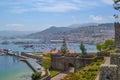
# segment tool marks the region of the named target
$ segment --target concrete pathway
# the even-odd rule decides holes
[[[64,78],[67,74],[66,72],[64,73],[65,72],[61,73],[50,79],[53,80],[60,80]]]
[[[68,71],[64,72],[62,72],[54,77],[50,79],[53,80],[60,80],[64,78],[69,72],[74,72],[74,67],[70,67]]]
[[[110,57],[106,57],[104,58],[105,60],[104,64],[110,64]],[[99,74],[98,74],[95,80],[99,80]]]

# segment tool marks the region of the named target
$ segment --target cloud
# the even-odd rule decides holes
[[[95,21],[102,21],[104,19],[100,16],[90,15],[90,18]]]
[[[74,4],[68,3],[61,3],[63,4],[59,3],[61,4],[57,4],[46,6],[41,6],[43,7],[37,6],[39,7],[34,8],[34,10],[46,12],[64,12],[74,10],[79,10],[79,7],[75,6]]]
[[[5,27],[11,30],[19,30],[24,28],[25,26],[22,24],[6,24],[6,26]]]
[[[102,2],[106,4],[111,5],[113,4],[113,0],[102,0]]]
[[[111,22],[114,22],[114,17],[112,16],[100,16],[94,15],[90,15],[89,17],[91,20],[92,21],[100,23],[109,22],[107,23]]]
[[[6,1],[4,1],[0,2],[2,7],[3,5],[7,7],[8,7],[9,11],[17,13],[20,13],[32,11],[47,12],[64,12],[73,11],[82,10],[86,10],[91,8],[95,8],[95,7],[99,6],[99,1],[93,0],[92,2],[88,0],[18,0],[13,2],[9,1],[4,2]]]

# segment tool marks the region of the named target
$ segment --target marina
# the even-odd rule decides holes
[[[26,59],[27,57],[20,56],[22,55],[19,55],[23,52],[27,53],[28,52],[43,52],[48,50],[52,50],[50,49],[55,48],[59,50],[61,46],[61,43],[44,44],[32,44],[33,45],[34,45],[34,48],[29,48],[23,49],[25,48],[21,46],[28,44],[19,44],[20,45],[16,44],[18,45],[11,43],[7,44],[4,44],[6,45],[0,44],[0,66],[1,64],[0,69],[0,79],[5,80],[31,80],[31,75],[33,71],[30,66],[30,64],[33,68],[34,69],[38,71],[38,72],[44,69],[41,69],[41,65],[40,67],[36,62],[36,60],[27,59],[26,61]],[[68,44],[68,48],[74,50],[79,53],[80,52],[79,48],[79,44],[73,43],[68,43],[67,46]],[[86,47],[88,51],[95,51],[96,53],[96,49],[94,45],[90,45],[86,44]],[[4,49],[9,50],[6,52],[9,52],[9,55],[4,54],[1,50],[2,50]],[[15,41],[13,40],[7,40],[10,42]],[[3,41],[1,40],[0,40],[1,43]],[[31,44],[29,44],[27,45],[31,45]],[[5,76],[6,74],[7,76],[7,77]],[[19,57],[14,57],[17,56]],[[26,58],[24,59],[22,58]]]

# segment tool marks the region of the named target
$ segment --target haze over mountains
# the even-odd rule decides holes
[[[13,37],[26,35],[36,32],[34,31],[13,31],[3,30],[5,31],[0,31],[0,37]]]
[[[73,24],[67,27],[61,27],[51,26],[51,27],[39,32],[27,31],[0,31],[0,37],[17,37],[26,38],[41,39],[46,42],[50,42],[50,40],[59,40],[63,38],[64,37],[69,41],[79,42],[82,41],[85,43],[94,44],[103,42],[104,40],[109,38],[111,38],[109,39],[114,38],[114,24],[112,23],[96,24],[98,23],[90,23],[86,24]]]
[[[75,24],[68,27],[58,27],[52,26],[49,28],[45,30],[35,33],[33,33],[27,36],[27,37],[32,38],[39,38],[49,42],[51,40],[58,40],[63,38],[64,36],[67,40],[72,41],[84,41],[86,43],[90,43],[94,44],[100,42],[98,43],[104,42],[102,41],[108,38],[114,38],[114,27],[113,23],[106,23],[102,24],[92,23],[91,24],[87,24],[83,25]]]

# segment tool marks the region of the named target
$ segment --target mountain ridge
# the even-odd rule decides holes
[[[69,27],[55,27],[57,26],[51,27],[49,28],[40,32],[34,33],[27,36],[29,38],[39,38],[44,40],[42,41],[47,41],[49,42],[51,40],[58,40],[63,38],[64,37],[68,39],[66,40],[71,40],[76,41],[74,40],[79,41],[85,41],[86,43],[89,42],[87,43],[92,43],[96,42],[94,43],[101,42],[99,43],[104,42],[102,41],[108,38],[114,38],[114,24],[112,23],[103,23],[101,24],[96,25],[92,25],[82,26],[74,27],[74,26],[73,24],[73,28]]]

